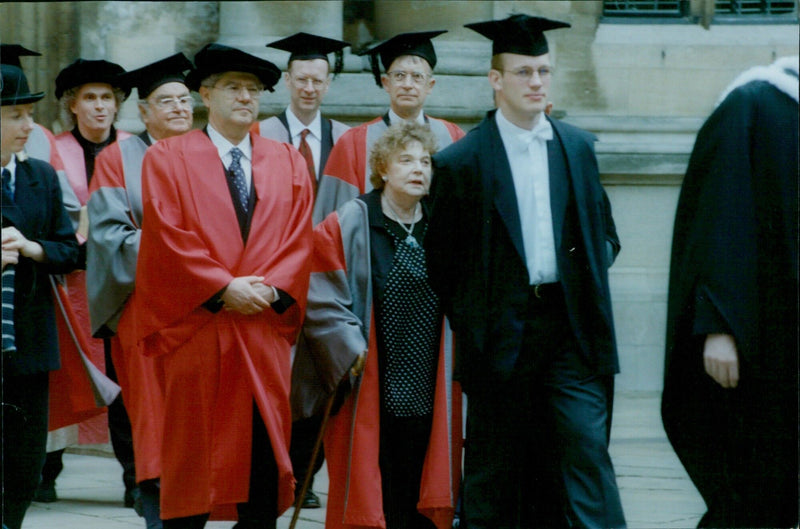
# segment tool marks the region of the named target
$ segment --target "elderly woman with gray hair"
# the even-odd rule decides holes
[[[421,244],[427,228],[428,211],[425,201],[432,175],[431,156],[436,150],[436,138],[426,125],[407,123],[391,126],[373,146],[370,157],[372,191],[345,204],[316,227],[314,235],[315,252],[303,338],[319,368],[327,374],[330,388],[344,375],[344,385],[352,388],[337,414],[329,422],[324,439],[330,482],[326,527],[449,528],[452,522],[460,470],[460,392],[452,380],[452,353],[439,301],[428,281],[425,254]]]

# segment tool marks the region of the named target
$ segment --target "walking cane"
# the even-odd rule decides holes
[[[338,385],[327,401],[324,411],[318,435],[314,445],[307,472],[304,478],[300,493],[296,498],[295,502],[293,515],[288,529],[295,529],[305,496],[308,490],[311,478],[313,474],[312,470],[319,453],[328,421],[330,417],[331,411],[338,392]],[[364,355],[360,355],[349,372],[345,374],[345,378],[351,374],[357,376],[363,368],[364,360]]]
[[[295,500],[294,512],[288,529],[295,529],[306,493],[307,493],[313,472],[314,464],[318,456],[323,439],[326,427],[337,392],[335,390],[328,399],[325,408],[319,432],[315,442],[307,471],[303,481],[301,489]]]

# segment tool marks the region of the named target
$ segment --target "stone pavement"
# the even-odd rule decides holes
[[[705,510],[704,504],[665,438],[659,415],[660,395],[655,393],[623,393],[616,396],[611,449],[628,526],[632,529],[674,529],[695,527]],[[131,510],[122,506],[123,487],[121,480],[121,469],[106,447],[97,450],[80,453],[70,450],[64,457],[65,468],[57,483],[58,502],[49,504],[33,503],[23,524],[23,529],[117,529],[144,528],[144,522]],[[324,509],[302,511],[297,529],[323,529]],[[327,478],[324,467],[316,479],[315,488],[325,506],[327,498]],[[207,529],[229,529],[233,522],[208,522]],[[287,529],[292,513],[291,509],[279,520],[278,529]]]

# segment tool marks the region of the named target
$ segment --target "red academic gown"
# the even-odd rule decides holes
[[[364,208],[359,212],[353,206],[361,201],[355,199],[314,228],[313,279],[325,276],[329,278],[331,297],[326,284],[317,292],[327,299],[309,300],[309,304],[319,304],[314,313],[328,322],[314,322],[314,343],[328,342],[334,355],[360,342],[358,326],[369,330],[364,370],[352,393],[345,401],[339,412],[329,420],[324,441],[330,485],[325,525],[327,529],[385,528],[379,461],[380,427],[380,397],[377,341],[371,296],[361,288],[351,291],[337,280],[346,277],[347,285],[367,284],[371,281],[369,261],[359,257],[366,247],[363,243],[368,231]],[[424,464],[419,494],[418,510],[433,521],[438,529],[450,529],[461,476],[461,394],[459,385],[451,380],[452,350],[443,337],[437,374],[431,435]],[[363,307],[366,320],[354,325],[363,315],[335,309],[345,299],[353,300],[351,308]]]
[[[142,213],[141,194],[141,165],[146,145],[139,137],[133,137],[114,143],[105,148],[96,159],[89,200],[90,230],[87,253],[87,267],[93,331],[107,335],[117,330],[113,318],[124,311],[132,289],[135,272],[129,265],[136,260],[138,248],[138,234],[141,228]],[[160,358],[145,357],[136,350],[123,350],[119,336],[115,334],[110,338],[111,354],[127,412],[131,422],[137,481],[159,478],[163,410],[161,390],[163,383]]]
[[[52,373],[50,379],[50,431],[79,422],[79,443],[92,444],[109,442],[107,412],[104,408],[98,408],[93,394],[87,392],[86,373],[83,363],[76,360],[78,349],[82,350],[91,363],[105,373],[105,360],[102,340],[91,337],[91,329],[86,291],[84,270],[77,270],[65,276],[66,297],[59,293],[62,304],[70,307],[65,311],[57,311],[57,325],[59,329],[59,342],[63,364],[61,369]],[[70,131],[55,136],[56,150],[65,170],[67,179],[81,205],[85,206],[89,196],[83,150]],[[117,138],[122,139],[131,135],[123,131],[117,131]],[[69,395],[70,406],[64,406],[64,395]],[[75,342],[74,336],[80,336],[80,342]],[[79,243],[86,242],[79,236]]]
[[[148,149],[142,167],[144,216],[134,293],[118,329],[123,345],[138,344],[146,356],[162,355],[164,378],[164,430],[161,455],[161,515],[163,519],[196,515],[248,500],[253,402],[257,404],[270,438],[278,469],[279,489],[278,504],[279,514],[293,503],[294,478],[288,453],[291,425],[289,399],[290,349],[297,335],[305,307],[311,251],[311,211],[313,196],[303,157],[291,147],[250,134],[253,150],[253,183],[251,191],[257,195],[246,245],[243,240],[217,149],[203,131],[192,131],[182,136],[165,139]],[[224,310],[212,312],[203,306],[236,276],[263,275],[264,282],[288,293],[296,302],[280,315],[270,308],[250,317]]]

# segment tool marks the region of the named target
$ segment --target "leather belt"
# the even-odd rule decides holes
[[[559,282],[555,282],[553,283],[545,283],[529,286],[530,294],[537,299],[542,300],[551,299],[556,296],[562,296],[562,289]]]

